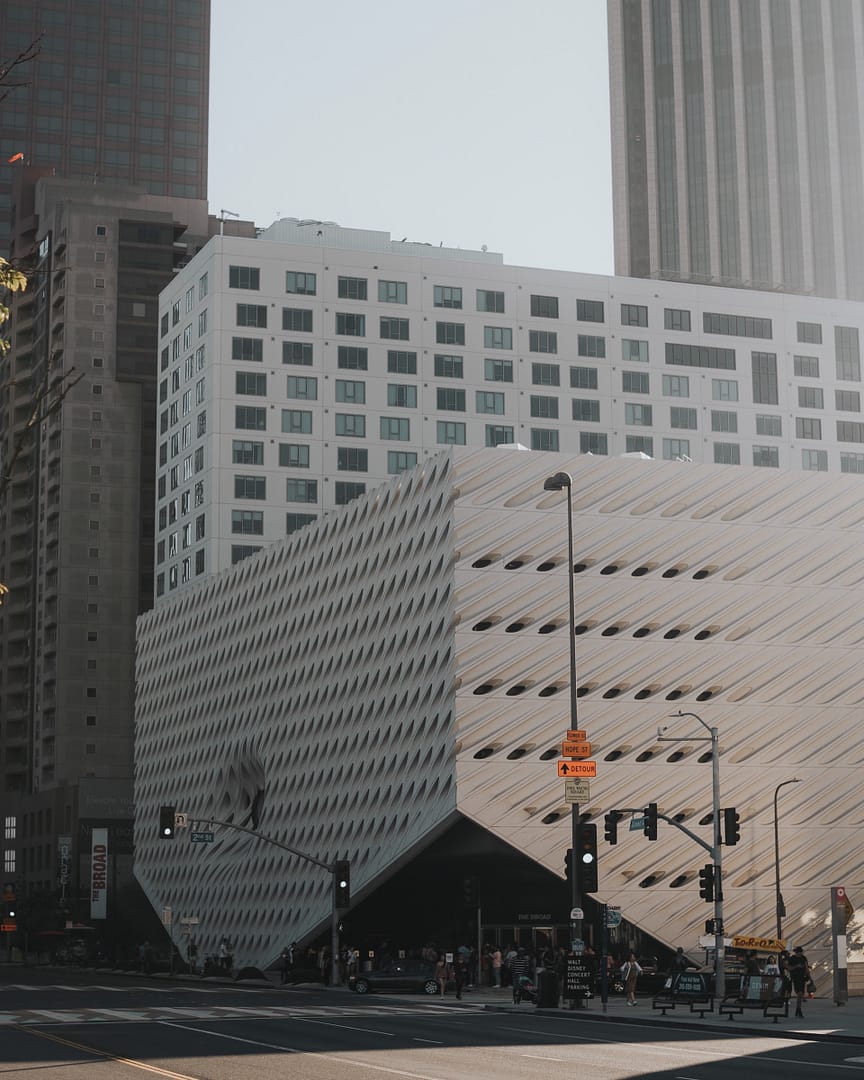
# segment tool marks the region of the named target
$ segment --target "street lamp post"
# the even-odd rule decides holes
[[[572,476],[565,472],[559,472],[544,481],[544,491],[567,491],[568,557],[569,615],[570,711],[570,728],[577,731],[578,726],[575,614],[575,597],[573,567],[574,560],[573,539]],[[578,851],[580,815],[578,802],[571,805],[571,842],[573,854],[571,862],[571,912],[581,910],[580,881]],[[571,919],[571,945],[582,938],[582,919]]]
[[[778,806],[778,795],[781,788],[787,785],[801,782],[797,777],[782,782],[775,788],[773,801],[774,811],[774,836],[775,858],[775,901],[777,938],[782,940],[782,919],[785,915],[785,907],[782,896],[781,889],[780,864]]]

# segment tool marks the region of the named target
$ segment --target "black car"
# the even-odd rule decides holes
[[[428,963],[406,960],[393,962],[379,969],[350,976],[348,981],[349,989],[361,994],[377,991],[389,992],[404,991],[434,995],[439,993],[439,988],[435,973],[434,967]]]

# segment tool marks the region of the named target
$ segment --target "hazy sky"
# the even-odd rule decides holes
[[[613,273],[605,0],[375,0],[363,5],[351,0],[245,0],[212,0],[211,116],[209,189],[211,210],[229,209],[264,226],[282,215],[333,220],[343,226],[387,230],[394,238],[502,252],[510,264]]]

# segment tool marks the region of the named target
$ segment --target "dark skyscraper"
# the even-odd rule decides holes
[[[608,0],[616,273],[864,300],[864,111],[860,102],[864,76],[864,3],[859,0]]]
[[[0,105],[0,252],[9,250],[13,171],[20,163],[7,162],[14,154],[23,153],[26,164],[53,169],[57,177],[136,184],[148,194],[206,198],[209,68],[210,0],[9,0],[0,3],[0,60],[7,63],[40,37],[36,59],[15,69],[11,81],[30,84],[11,89]]]

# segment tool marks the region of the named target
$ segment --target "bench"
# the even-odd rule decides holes
[[[679,1005],[689,1005],[690,1014],[699,1013],[700,1019],[704,1018],[705,1012],[713,1012],[713,996],[708,987],[709,977],[700,972],[680,972],[667,978],[663,988],[652,1000],[652,1009],[661,1011],[661,1015],[665,1016],[668,1010],[673,1010]]]
[[[788,1019],[789,1000],[787,999],[783,976],[750,975],[741,977],[739,989],[736,994],[726,995],[719,1005],[718,1012],[733,1021],[735,1015],[742,1015],[745,1009],[759,1009],[766,1018],[771,1017],[775,1025],[780,1018]]]

